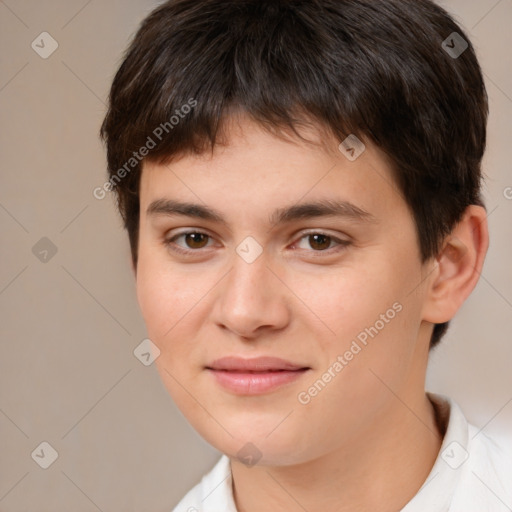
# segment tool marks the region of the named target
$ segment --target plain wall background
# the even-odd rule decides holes
[[[0,0],[0,99],[1,119],[0,258],[0,295],[2,355],[0,359],[0,511],[169,511],[220,455],[190,428],[167,394],[153,366],[146,367],[133,356],[133,349],[146,337],[144,324],[137,306],[127,238],[110,196],[100,202],[91,192],[105,182],[105,156],[97,135],[104,114],[107,92],[126,45],[143,17],[159,2],[148,0],[47,0]],[[431,356],[427,389],[454,397],[470,421],[498,438],[512,431],[512,340],[512,189],[511,146],[512,120],[512,0],[447,0],[442,3],[469,32],[485,73],[491,108],[488,149],[484,164],[491,244],[482,277],[474,293],[461,310],[441,346]],[[43,440],[51,444],[60,456],[46,471],[38,466],[30,455]],[[48,59],[42,59],[30,46],[42,31],[49,32],[60,46]],[[39,251],[49,250],[46,262],[39,261],[32,248],[40,242]],[[45,236],[58,250],[53,256],[48,242],[38,241]]]

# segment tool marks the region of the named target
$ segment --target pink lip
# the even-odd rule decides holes
[[[233,393],[243,395],[259,395],[274,390],[301,377],[309,368],[275,357],[262,357],[247,359],[232,356],[216,360],[210,365],[205,368],[211,372],[220,385]]]

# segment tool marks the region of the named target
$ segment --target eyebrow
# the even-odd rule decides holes
[[[269,224],[274,225],[289,223],[293,221],[327,216],[346,217],[352,220],[370,222],[376,222],[377,219],[370,213],[347,201],[325,199],[313,202],[297,204],[287,207],[276,209],[269,217]],[[167,199],[157,199],[150,204],[146,210],[147,216],[153,216],[162,215],[167,216],[180,215],[219,223],[225,225],[229,224],[220,212],[212,208],[198,204]]]

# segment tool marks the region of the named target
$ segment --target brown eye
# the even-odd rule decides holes
[[[319,231],[312,231],[314,232],[304,233],[296,245],[299,249],[308,251],[310,254],[320,256],[320,253],[332,254],[332,253],[341,251],[352,243],[348,240],[341,239]]]
[[[321,234],[312,234],[308,235],[309,243],[312,248],[320,251],[328,249],[331,243],[331,237],[327,235]]]
[[[164,245],[169,249],[177,253],[188,254],[199,253],[201,249],[208,247],[208,242],[211,236],[203,232],[189,231],[188,232],[184,232],[164,240]],[[178,243],[182,238],[183,240]]]
[[[193,232],[183,234],[186,243],[188,248],[195,249],[200,249],[206,246],[208,239],[208,235],[204,233]]]

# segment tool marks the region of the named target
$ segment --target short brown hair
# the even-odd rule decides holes
[[[481,162],[485,148],[488,101],[481,70],[469,38],[446,11],[430,0],[170,0],[158,7],[145,19],[131,43],[111,87],[108,110],[100,131],[106,146],[111,189],[115,190],[118,206],[129,236],[133,262],[137,264],[139,217],[139,185],[143,159],[161,162],[179,153],[199,153],[214,146],[222,120],[234,110],[242,111],[266,128],[295,128],[304,113],[342,140],[349,134],[373,141],[392,159],[397,183],[414,217],[423,262],[438,253],[444,238],[452,230],[469,204],[481,204]],[[449,323],[435,325],[430,347],[438,343]]]

